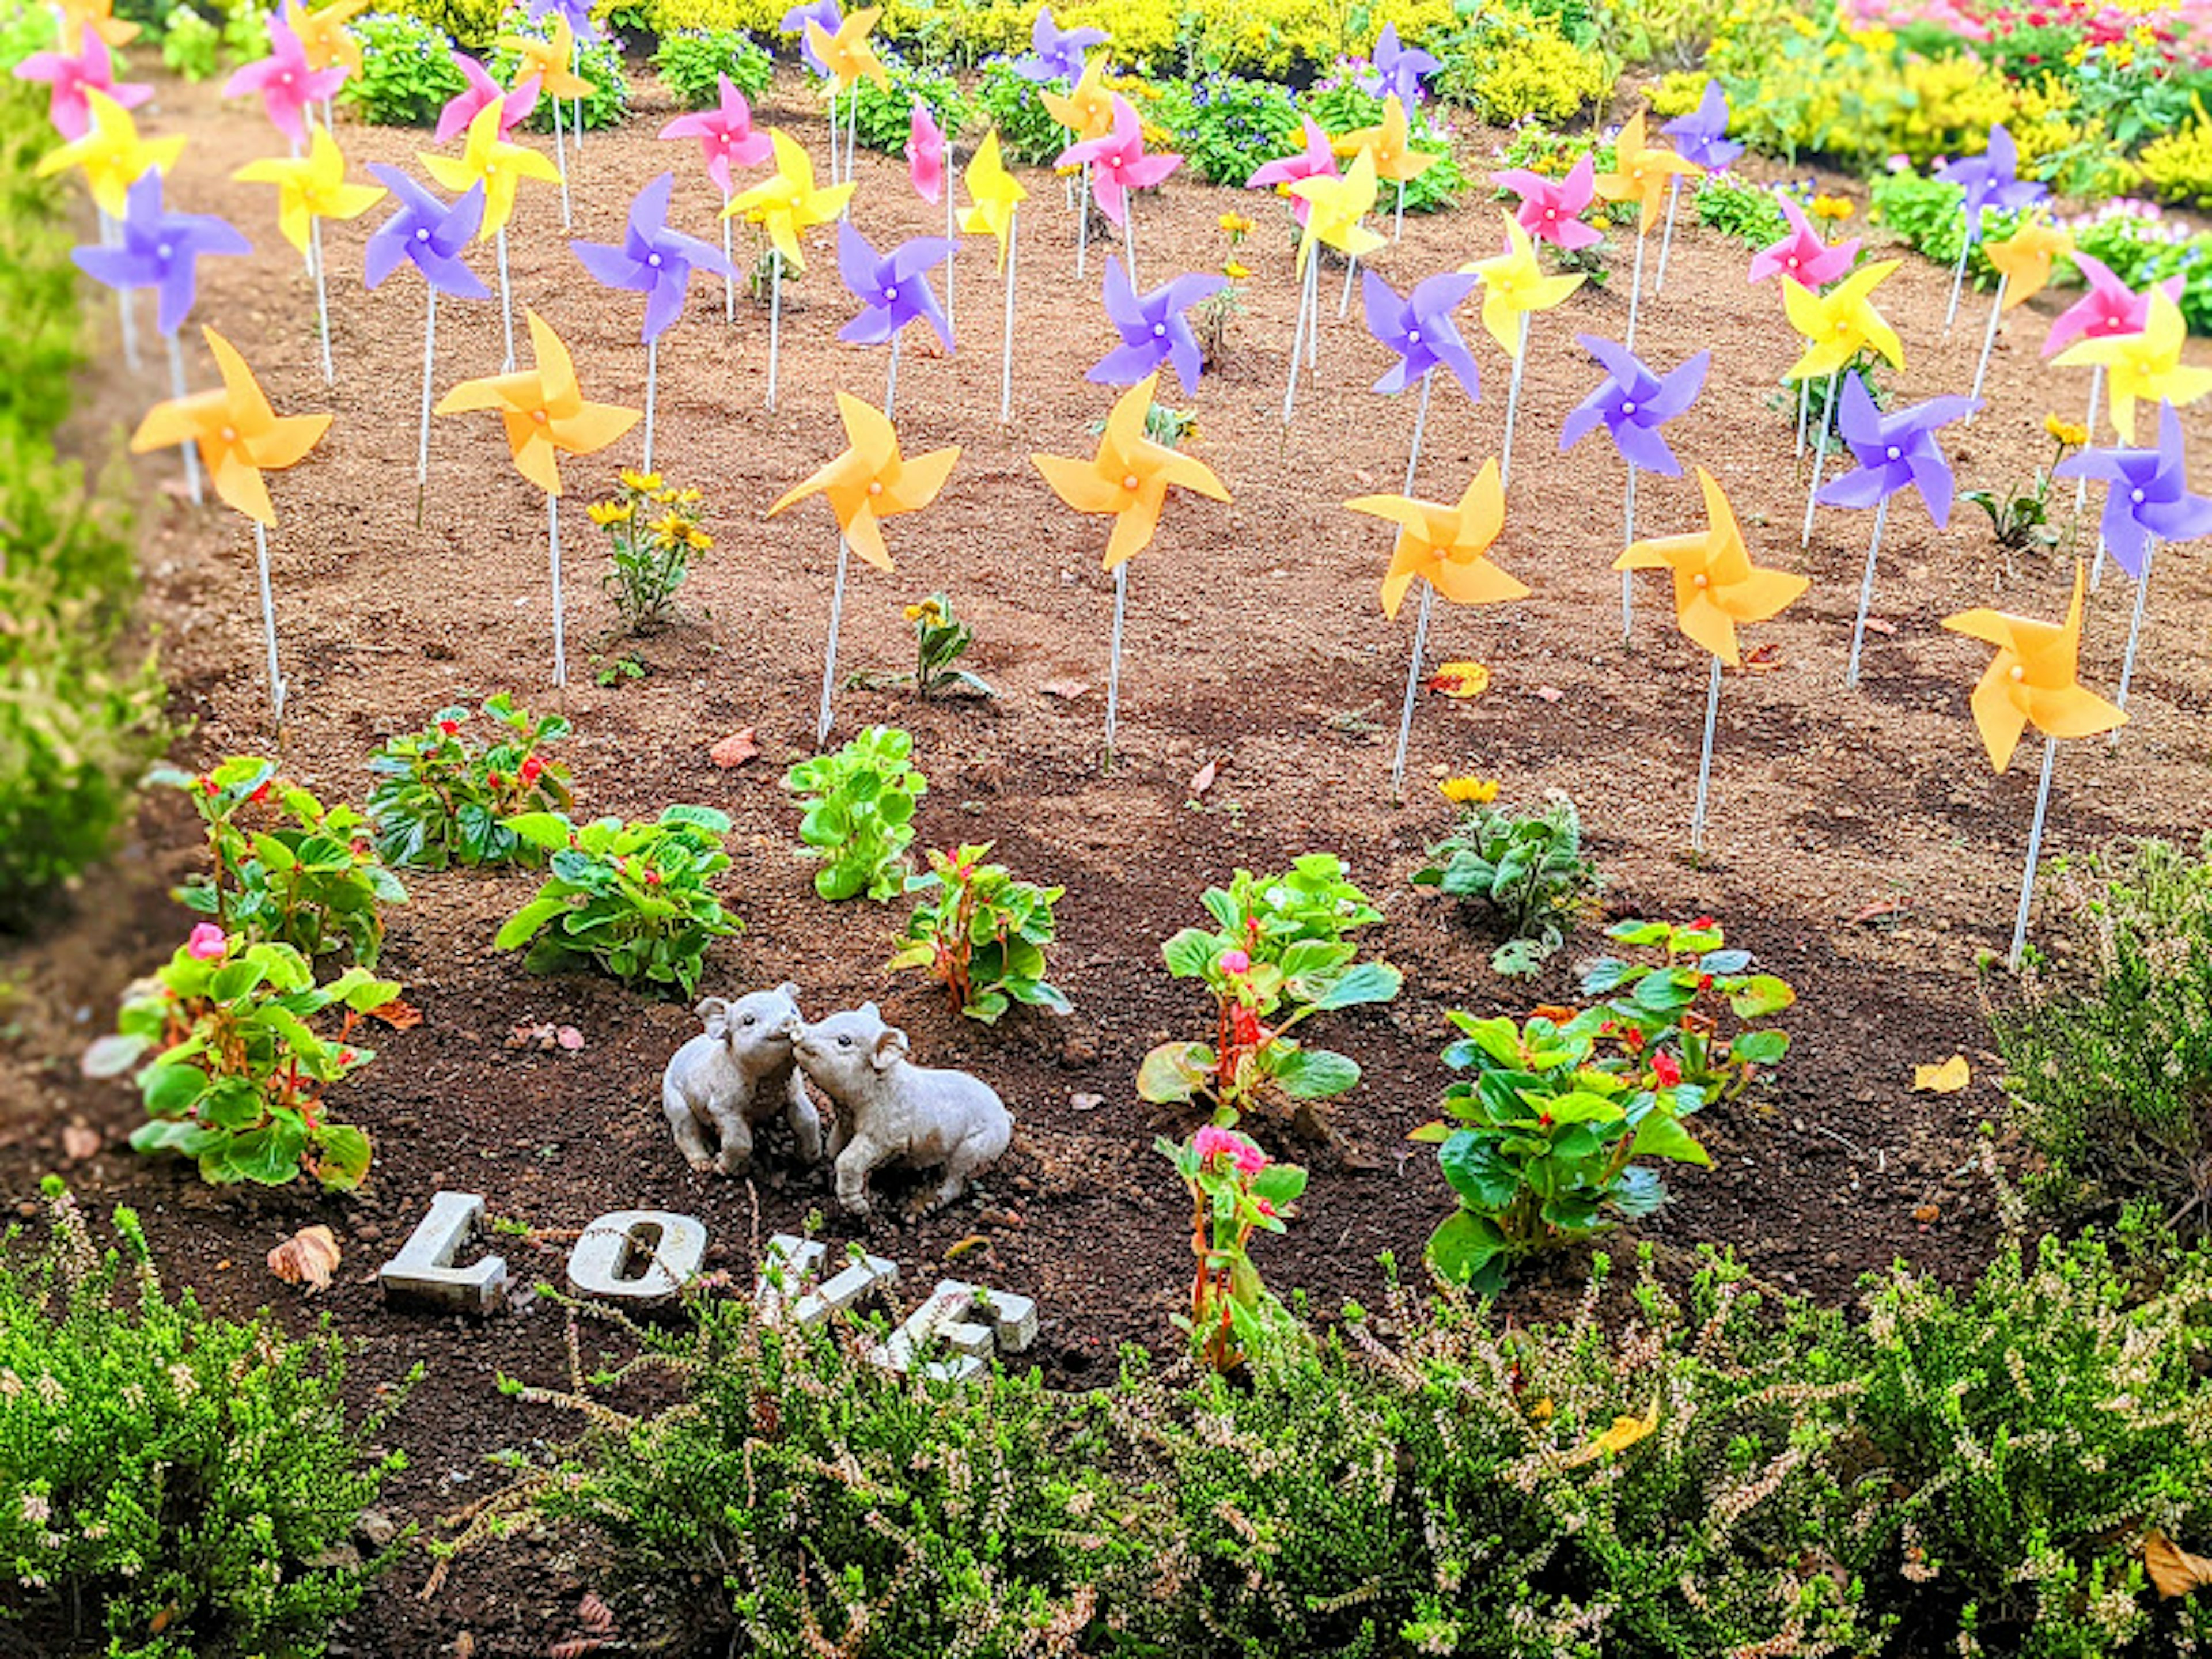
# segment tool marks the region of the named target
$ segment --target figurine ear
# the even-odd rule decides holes
[[[728,1003],[721,998],[710,996],[702,1000],[696,1006],[695,1012],[703,1023],[707,1035],[720,1041],[726,1035]]]
[[[887,1070],[904,1058],[908,1047],[906,1033],[896,1028],[884,1028],[876,1038],[872,1056],[873,1066],[879,1072]]]
[[[794,981],[786,981],[777,987],[777,994],[788,1000],[796,1006],[799,992],[799,986]]]
[[[880,1013],[878,1004],[872,1000],[863,1003],[857,1012],[861,1018],[880,1023]]]

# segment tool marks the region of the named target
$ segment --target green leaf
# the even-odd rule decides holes
[[[1522,1091],[1522,1097],[1530,1111],[1548,1114],[1556,1126],[1590,1121],[1610,1122],[1620,1121],[1625,1115],[1623,1106],[1610,1097],[1585,1090],[1578,1090],[1549,1099],[1534,1091]]]
[[[1474,1281],[1492,1266],[1508,1248],[1503,1233],[1494,1222],[1465,1210],[1457,1211],[1437,1228],[1427,1244],[1427,1257],[1434,1267],[1448,1279],[1464,1284]]]
[[[1796,1001],[1796,992],[1784,981],[1770,974],[1753,975],[1729,994],[1729,1006],[1739,1018],[1748,1020],[1765,1017],[1790,1007]]]
[[[1632,1148],[1634,1155],[1659,1157],[1701,1166],[1710,1166],[1711,1158],[1686,1127],[1669,1112],[1652,1112],[1636,1128]]]
[[[564,815],[547,812],[519,814],[505,820],[505,826],[532,846],[549,852],[567,848],[570,844],[574,828]]]
[[[570,902],[566,897],[535,899],[523,908],[501,927],[495,940],[495,949],[507,951],[518,948],[531,939],[548,923],[570,908]]]
[[[317,1141],[317,1175],[325,1187],[336,1190],[349,1190],[359,1186],[371,1165],[372,1152],[370,1139],[362,1129],[350,1125],[331,1123],[324,1125]]]
[[[285,1117],[268,1126],[234,1137],[223,1160],[235,1178],[276,1187],[286,1184],[298,1176],[301,1154],[305,1151],[307,1137],[303,1126]]]
[[[138,1079],[145,1109],[152,1117],[173,1118],[183,1115],[207,1091],[209,1081],[207,1073],[194,1065],[168,1063],[152,1066]]]
[[[104,1079],[118,1078],[131,1071],[151,1045],[153,1040],[145,1035],[117,1033],[101,1036],[88,1046],[80,1062],[80,1073],[88,1079]]]
[[[1790,1038],[1786,1033],[1778,1030],[1766,1029],[1739,1034],[1729,1046],[1729,1056],[1736,1060],[1752,1064],[1771,1066],[1778,1063],[1784,1056],[1790,1044]]]
[[[1358,1085],[1361,1073],[1358,1064],[1347,1056],[1324,1049],[1308,1049],[1279,1041],[1264,1051],[1269,1074],[1284,1092],[1296,1098],[1322,1099],[1342,1094]]]
[[[1490,1139],[1465,1130],[1449,1134],[1439,1152],[1439,1165],[1449,1185],[1468,1207],[1480,1212],[1498,1212],[1508,1209],[1520,1192],[1522,1182],[1519,1170],[1502,1156]]]
[[[1169,971],[1176,977],[1203,977],[1226,947],[1219,935],[1193,927],[1182,929],[1163,945],[1163,958]]]
[[[1300,1165],[1276,1163],[1268,1164],[1252,1177],[1249,1188],[1255,1199],[1263,1199],[1279,1208],[1298,1199],[1306,1188],[1309,1173]]]
[[[1386,963],[1370,962],[1358,964],[1336,980],[1312,1006],[1319,1011],[1332,1011],[1356,1006],[1387,1002],[1397,997],[1402,986],[1402,972]]]
[[[1149,1052],[1140,1065],[1136,1085],[1141,1098],[1153,1104],[1186,1103],[1208,1083],[1217,1056],[1208,1045],[1186,1042],[1164,1044]]]

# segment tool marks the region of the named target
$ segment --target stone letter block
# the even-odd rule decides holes
[[[757,1286],[757,1303],[767,1324],[776,1324],[788,1313],[801,1328],[811,1328],[857,1301],[873,1286],[896,1283],[900,1273],[896,1263],[866,1253],[848,1261],[833,1277],[799,1295],[799,1286],[819,1276],[827,1252],[819,1241],[804,1241],[790,1235],[777,1234],[769,1240],[767,1262]]]
[[[487,1256],[464,1268],[453,1266],[454,1256],[483,1222],[486,1202],[481,1195],[441,1191],[434,1195],[428,1213],[420,1222],[398,1255],[381,1267],[378,1278],[388,1302],[421,1302],[448,1310],[476,1314],[489,1313],[501,1302],[507,1285],[507,1266],[502,1257]]]
[[[665,1212],[635,1210],[611,1212],[597,1218],[583,1231],[572,1249],[566,1269],[569,1284],[577,1293],[639,1307],[659,1306],[675,1299],[683,1285],[699,1273],[708,1237],[703,1224],[695,1218]]]

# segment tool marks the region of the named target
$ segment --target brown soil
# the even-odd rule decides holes
[[[973,249],[962,259],[962,349],[902,365],[902,434],[965,452],[943,500],[890,532],[899,573],[854,564],[842,659],[856,669],[903,666],[909,639],[899,607],[933,588],[952,595],[998,701],[920,705],[896,691],[847,690],[838,724],[913,729],[932,788],[920,823],[932,842],[991,838],[1017,872],[1067,885],[1054,975],[1079,1011],[992,1032],[952,1018],[934,987],[885,976],[894,912],[824,904],[811,889],[779,775],[809,749],[836,540],[819,502],[768,522],[763,509],[841,443],[830,390],[881,385],[880,354],[835,344],[849,308],[825,238],[787,293],[780,410],[764,411],[766,312],[702,283],[662,355],[659,459],[708,491],[718,545],[685,589],[686,625],[641,643],[612,639],[590,532],[576,508],[635,460],[635,436],[601,459],[570,463],[568,695],[582,809],[656,814],[684,800],[730,811],[744,932],[714,953],[708,988],[787,978],[811,1012],[878,998],[930,1060],[974,1066],[1015,1106],[1022,1127],[986,1197],[921,1224],[879,1229],[912,1289],[968,1234],[989,1239],[988,1278],[1036,1297],[1046,1311],[1040,1358],[1070,1384],[1105,1376],[1117,1344],[1167,1338],[1188,1261],[1184,1213],[1152,1136],[1188,1126],[1136,1101],[1132,1079],[1149,1046],[1201,1032],[1200,999],[1158,956],[1234,866],[1339,850],[1384,905],[1373,945],[1407,971],[1398,1002],[1334,1019],[1322,1039],[1355,1054],[1367,1079],[1331,1111],[1328,1144],[1300,1144],[1263,1125],[1262,1136],[1315,1168],[1303,1214],[1264,1270],[1278,1288],[1304,1287],[1324,1315],[1416,1258],[1449,1204],[1431,1157],[1405,1133],[1433,1115],[1446,1009],[1518,1010],[1569,995],[1594,927],[1534,987],[1507,986],[1486,960],[1494,940],[1449,904],[1409,890],[1423,847],[1448,824],[1429,780],[1449,771],[1504,779],[1509,799],[1559,788],[1579,805],[1609,883],[1608,913],[1709,914],[1802,992],[1796,1048],[1755,1102],[1700,1119],[1714,1166],[1669,1173],[1677,1202],[1633,1233],[1678,1267],[1695,1246],[1732,1249],[1771,1280],[1830,1299],[1895,1257],[1953,1279],[1972,1274],[1996,1232],[1977,1126],[1998,1106],[1978,1008],[1976,958],[2002,950],[2019,879],[2036,767],[1990,775],[1966,708],[1985,647],[1939,631],[1940,617],[1971,604],[2056,616],[2069,572],[2045,557],[2008,558],[1965,505],[1939,533],[1915,502],[1892,515],[1865,679],[1840,687],[1867,515],[1824,512],[1808,553],[1795,540],[1804,486],[1787,417],[1768,405],[1794,348],[1771,289],[1747,289],[1741,248],[1694,228],[1677,235],[1664,296],[1648,298],[1638,343],[1662,366],[1712,347],[1707,388],[1669,434],[1729,489],[1760,560],[1814,578],[1808,596],[1749,641],[1776,647],[1767,672],[1729,675],[1721,710],[1708,854],[1686,854],[1705,665],[1665,617],[1656,584],[1641,593],[1636,646],[1616,635],[1620,471],[1601,438],[1557,454],[1563,415],[1596,382],[1576,331],[1619,335],[1626,271],[1536,322],[1501,562],[1536,590],[1528,601],[1481,611],[1440,611],[1431,652],[1488,663],[1495,681],[1473,702],[1425,699],[1414,733],[1412,802],[1388,805],[1391,729],[1411,643],[1377,612],[1388,532],[1339,504],[1397,484],[1414,412],[1366,389],[1385,365],[1327,288],[1321,386],[1285,433],[1279,414],[1295,291],[1270,203],[1231,351],[1188,402],[1234,504],[1178,499],[1131,582],[1120,766],[1098,768],[1110,586],[1099,573],[1103,527],[1062,510],[1026,460],[1030,452],[1085,453],[1111,395],[1081,375],[1109,342],[1093,286],[1072,277],[1073,215],[1031,174],[1021,268],[1018,422],[996,425],[1000,286]],[[358,1357],[364,1395],[422,1362],[430,1372],[391,1433],[410,1456],[395,1511],[426,1522],[496,1488],[487,1454],[570,1432],[493,1387],[495,1374],[556,1380],[562,1320],[544,1302],[482,1324],[386,1311],[373,1273],[441,1187],[483,1193],[494,1212],[550,1232],[633,1204],[702,1216],[714,1237],[712,1267],[748,1273],[759,1238],[831,1207],[821,1174],[773,1170],[757,1188],[690,1176],[670,1146],[656,1079],[691,1016],[590,978],[532,979],[490,945],[532,884],[526,873],[410,875],[384,964],[427,1016],[390,1040],[346,1113],[374,1134],[371,1188],[352,1198],[211,1191],[187,1167],[135,1158],[123,1139],[136,1119],[128,1092],[76,1074],[118,991],[173,947],[185,920],[163,890],[195,866],[197,837],[177,802],[149,802],[137,840],[77,893],[76,917],[9,966],[0,1188],[12,1200],[62,1168],[84,1199],[144,1213],[161,1259],[226,1310],[267,1304],[295,1326],[317,1311],[267,1276],[264,1251],[295,1227],[330,1223],[346,1261],[323,1303]],[[192,132],[175,198],[248,229],[259,252],[210,264],[199,314],[238,342],[282,410],[332,410],[327,441],[297,470],[272,480],[283,526],[272,541],[285,665],[293,677],[287,769],[330,798],[360,799],[380,740],[444,705],[506,690],[552,703],[544,511],[487,416],[434,424],[433,480],[422,527],[409,485],[422,292],[410,272],[371,296],[353,279],[373,214],[328,230],[338,384],[326,391],[314,364],[312,292],[264,191],[233,170],[273,147],[258,114],[166,81],[151,125]],[[191,511],[174,489],[175,460],[142,463],[149,611],[161,634],[186,763],[269,750],[250,541],[235,515]],[[2051,811],[2051,854],[2124,831],[2194,836],[2202,826],[2211,587],[2192,560],[2160,570],[2134,702],[2118,751],[2085,742],[2063,754]],[[479,1655],[529,1654],[567,1630],[589,1562],[525,1544],[465,1562],[436,1598],[416,1559],[341,1633],[342,1650],[446,1652],[464,1631]],[[518,302],[539,307],[574,349],[588,392],[641,398],[635,297],[585,281],[560,234],[556,195],[532,186],[509,236]],[[2052,407],[2077,414],[2087,388],[2035,349],[2052,307],[2039,301],[2006,331],[1990,374],[1990,413],[1946,434],[1964,483],[2004,487],[2027,477]],[[668,111],[644,88],[631,121],[574,157],[575,234],[614,239],[632,191],[656,170],[678,170],[677,218],[711,235],[715,202],[689,146],[653,141]],[[1908,344],[1907,398],[1960,390],[1971,378],[1985,299],[1942,338],[1947,274],[1914,258],[1882,298]],[[1438,396],[1422,463],[1423,492],[1451,497],[1498,447],[1505,361],[1484,337],[1485,399]],[[1143,274],[1212,266],[1224,255],[1216,219],[1253,199],[1177,180],[1139,208]],[[1408,222],[1380,265],[1401,284],[1488,252],[1495,234],[1486,208]],[[881,243],[938,228],[893,160],[867,155],[860,225]],[[104,453],[163,388],[111,367],[94,377],[81,437]],[[495,372],[496,304],[443,308],[439,379]],[[2115,678],[2130,590],[2114,581],[2093,610],[2083,677]],[[1643,480],[1646,533],[1702,521],[1691,480]],[[382,129],[344,134],[351,161],[410,161],[428,136]],[[1975,1083],[1950,1097],[1910,1093],[1912,1066],[1961,1051]],[[521,1023],[580,1028],[580,1054],[514,1052],[502,1040]],[[820,149],[823,129],[788,82],[763,116]],[[1516,1289],[1523,1312],[1551,1306],[1581,1272],[1575,1260]],[[710,745],[757,726],[762,758],[736,773],[712,766]],[[557,1279],[561,1247],[507,1244],[519,1276]],[[641,659],[644,679],[599,689],[589,649]],[[105,1141],[65,1166],[60,1130],[90,1126]],[[1204,762],[1219,778],[1200,802],[1187,784]]]

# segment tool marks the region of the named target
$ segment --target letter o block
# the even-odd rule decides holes
[[[572,1249],[566,1267],[568,1281],[578,1294],[641,1308],[664,1305],[676,1299],[683,1285],[698,1275],[708,1237],[704,1224],[696,1218],[660,1211],[631,1210],[603,1214],[585,1228]]]

